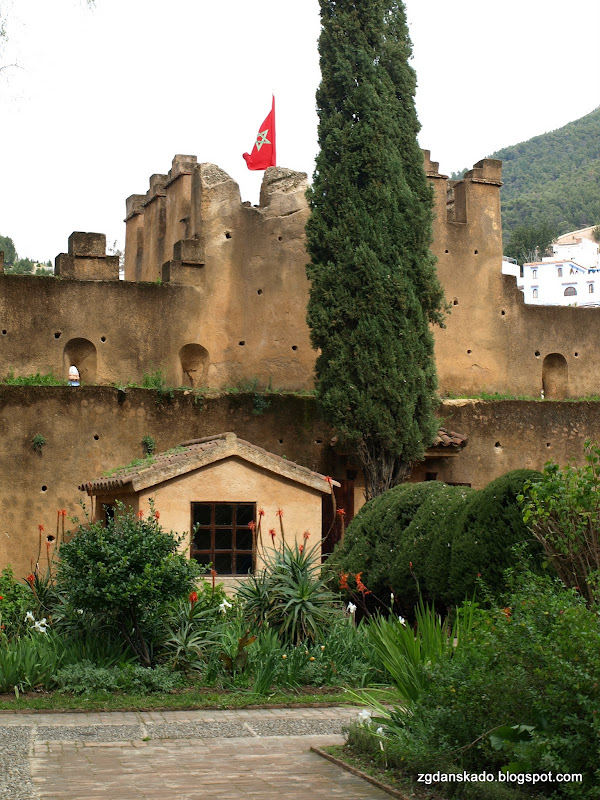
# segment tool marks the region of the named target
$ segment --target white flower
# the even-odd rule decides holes
[[[406,622],[405,618],[404,618],[400,615],[399,614],[398,619],[401,625],[406,626]]]
[[[382,736],[384,735],[383,727],[381,726],[379,726],[376,730],[376,734]]]
[[[224,599],[219,606],[219,609],[221,613],[226,613],[227,609],[232,607],[232,604],[230,603],[225,599]]]
[[[31,611],[27,611],[25,618],[26,621],[30,621],[35,623],[35,619],[34,615]]]
[[[394,595],[392,592],[390,595],[390,600],[392,607],[394,603]]]
[[[45,634],[46,634],[47,630],[47,626],[43,623],[45,623],[45,618],[44,620],[39,622],[35,622],[33,627],[39,632]]]
[[[358,714],[358,722],[363,725],[370,726],[371,724],[371,712],[366,709],[362,709]]]
[[[354,614],[356,610],[357,606],[354,604],[350,602],[349,601],[347,609],[350,614]]]
[[[84,610],[82,609],[77,609],[77,613],[80,615],[83,615],[84,614]]]

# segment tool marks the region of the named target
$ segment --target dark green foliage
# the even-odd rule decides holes
[[[9,237],[4,236],[0,236],[0,251],[4,251],[4,261],[5,265],[12,265],[16,259],[17,255],[15,247],[13,240]],[[1,26],[0,28],[0,38],[1,36]]]
[[[521,264],[539,261],[547,254],[547,250],[557,235],[556,227],[545,221],[543,221],[536,225],[519,225],[511,232],[508,244],[504,249],[506,255],[517,260]]]
[[[73,608],[91,612],[113,622],[126,642],[145,665],[153,661],[151,649],[152,630],[168,613],[168,602],[187,596],[192,589],[198,572],[197,563],[178,551],[182,538],[162,530],[155,516],[143,518],[120,505],[113,519],[105,526],[99,521],[86,525],[80,525],[73,539],[61,545],[56,585],[57,590],[67,595]]]
[[[473,609],[469,635],[461,639],[451,658],[422,661],[423,675],[428,681],[427,691],[418,693],[408,715],[404,708],[378,708],[379,714],[372,726],[383,725],[383,739],[375,737],[366,725],[351,731],[349,742],[355,748],[387,763],[406,776],[413,777],[419,772],[497,772],[507,768],[518,773],[583,773],[583,782],[518,786],[518,791],[489,783],[471,786],[448,782],[435,787],[445,797],[471,798],[475,800],[526,797],[583,800],[598,799],[600,753],[597,712],[600,693],[597,669],[600,657],[600,628],[596,611],[588,609],[577,593],[547,576],[535,576],[526,569],[508,576],[508,593],[502,598],[505,608]]]
[[[545,222],[559,234],[597,224],[600,220],[600,194],[597,189],[600,184],[600,107],[591,113],[561,128],[496,152],[490,157],[502,159],[504,184],[501,191],[503,232],[506,240],[518,226],[536,227]]]
[[[307,227],[307,247],[311,260],[306,270],[312,285],[307,316],[313,346],[321,350],[316,366],[318,395],[326,418],[355,450],[366,475],[369,498],[402,481],[411,463],[420,460],[436,433],[436,379],[430,323],[440,323],[443,295],[429,248],[432,237],[432,191],[425,178],[422,155],[416,139],[419,128],[414,106],[415,75],[408,63],[411,50],[403,4],[382,0],[361,4],[345,0],[320,0],[322,29],[319,45],[322,79],[317,95],[320,151],[309,199],[312,212]]]
[[[346,530],[344,548],[337,547],[327,562],[329,572],[334,574],[334,584],[337,588],[340,576],[344,573],[351,575],[363,572],[363,581],[376,596],[386,599],[391,589],[390,571],[395,565],[395,549],[399,546],[400,538],[421,506],[429,497],[442,489],[445,484],[433,482],[399,485],[368,502],[360,510]]]
[[[16,582],[11,566],[6,566],[0,574],[0,637],[9,639],[27,630],[25,619],[26,612],[32,608],[32,595],[29,588]]]
[[[542,561],[543,549],[535,540],[523,520],[522,511],[517,499],[527,481],[538,481],[542,475],[536,471],[523,469],[510,472],[500,477],[481,490],[473,493],[468,497],[455,524],[455,533],[451,550],[451,561],[448,580],[448,590],[445,595],[446,603],[451,604],[473,594],[479,573],[492,594],[498,594],[504,587],[504,571],[513,560],[512,548],[517,544],[527,542],[531,553],[535,554],[537,562]]]
[[[352,590],[351,577],[359,572],[367,588],[387,606],[390,593],[394,594],[397,611],[410,615],[420,592],[426,602],[434,602],[439,606],[454,605],[473,595],[479,574],[492,592],[500,591],[504,586],[503,571],[515,562],[512,546],[526,541],[539,563],[543,553],[523,522],[517,499],[526,481],[539,477],[539,473],[528,470],[517,470],[503,476],[478,492],[462,486],[449,486],[437,481],[401,485],[368,502],[357,515],[347,529],[343,548],[337,547],[327,563],[334,585],[338,587],[341,574],[348,574],[348,585]]]

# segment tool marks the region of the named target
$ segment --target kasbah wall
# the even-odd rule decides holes
[[[148,192],[127,199],[125,281],[118,280],[118,259],[106,255],[104,235],[73,233],[66,253],[56,257],[56,278],[0,274],[0,376],[53,372],[66,378],[70,363],[80,368],[83,387],[0,387],[0,567],[11,562],[17,575],[26,574],[38,550],[38,524],[52,532],[58,508],[81,516],[77,485],[142,455],[142,437],[154,436],[159,452],[190,439],[231,430],[266,449],[341,480],[352,477],[356,468],[318,415],[313,397],[292,394],[312,387],[314,358],[304,317],[309,287],[305,272],[306,175],[280,168],[266,170],[258,207],[240,201],[238,185],[219,168],[179,154],[167,175],[152,175]],[[501,275],[500,162],[485,158],[459,182],[451,185],[425,151],[425,169],[435,191],[436,213],[433,247],[451,311],[445,329],[435,331],[440,395],[466,396],[483,392],[539,397],[543,388],[546,400],[502,401],[445,400],[439,412],[444,426],[469,437],[464,449],[438,448],[413,472],[414,481],[426,477],[481,487],[508,470],[523,467],[540,468],[550,457],[564,464],[572,455],[581,461],[584,439],[600,440],[600,402],[559,402],[595,394],[600,355],[597,309],[526,307],[512,277]],[[246,380],[290,392],[269,395],[270,408],[257,409],[252,393],[218,393]],[[122,388],[161,368],[168,385],[188,387],[188,393]],[[36,433],[47,439],[39,453],[31,445]]]

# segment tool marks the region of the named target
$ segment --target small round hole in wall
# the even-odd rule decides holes
[[[549,442],[548,443],[547,441],[546,446],[548,449],[551,445],[551,443]]]
[[[471,354],[472,352],[472,350],[471,349],[467,349],[467,354]]]
[[[283,236],[282,238],[282,236],[278,236],[278,241],[282,241]]]
[[[98,436],[100,435],[96,434],[94,436],[94,440],[98,441],[100,437]]]
[[[458,298],[455,297],[453,300],[453,305],[456,306],[459,304]]]
[[[476,255],[478,254],[478,250],[476,248],[474,251],[475,256]]]
[[[263,294],[263,290],[262,289],[258,289],[257,292],[258,295],[262,295]]]
[[[241,340],[243,341],[239,341],[239,346],[243,346],[245,345],[245,341]]]
[[[496,442],[494,447],[498,449],[502,447],[500,442]]]
[[[316,439],[315,442],[315,444],[320,444],[318,445],[322,444],[322,439]]]
[[[449,252],[449,250],[447,249],[444,251],[447,255]]]
[[[283,439],[278,439],[279,444],[283,444]]]
[[[61,336],[61,332],[55,332],[54,334],[54,338],[57,339],[59,339]]]
[[[579,355],[578,351],[577,353],[576,351],[574,354],[574,357],[578,357]]]
[[[5,329],[2,330],[2,335],[6,335],[7,334],[7,330]]]
[[[536,358],[539,358],[540,356],[540,351],[536,350],[534,354]]]
[[[41,490],[42,492],[46,492],[48,487],[46,485],[42,485]]]
[[[47,542],[51,543],[54,541],[56,537],[54,535],[50,534],[46,537]]]
[[[298,346],[294,345],[293,345],[291,349],[294,351],[297,351],[298,350]]]
[[[506,314],[505,310],[501,310],[501,315],[504,316]]]
[[[104,336],[101,337],[101,341],[102,343],[106,342],[106,337]]]
[[[232,237],[232,236],[231,232],[227,231],[226,230],[225,235],[224,233],[226,239],[231,239]]]

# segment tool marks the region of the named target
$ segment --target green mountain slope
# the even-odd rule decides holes
[[[556,130],[493,153],[490,157],[503,160],[503,185],[501,189],[503,230],[506,239],[517,225],[537,226],[545,222],[550,224],[558,234],[600,223],[600,107],[589,114]]]

